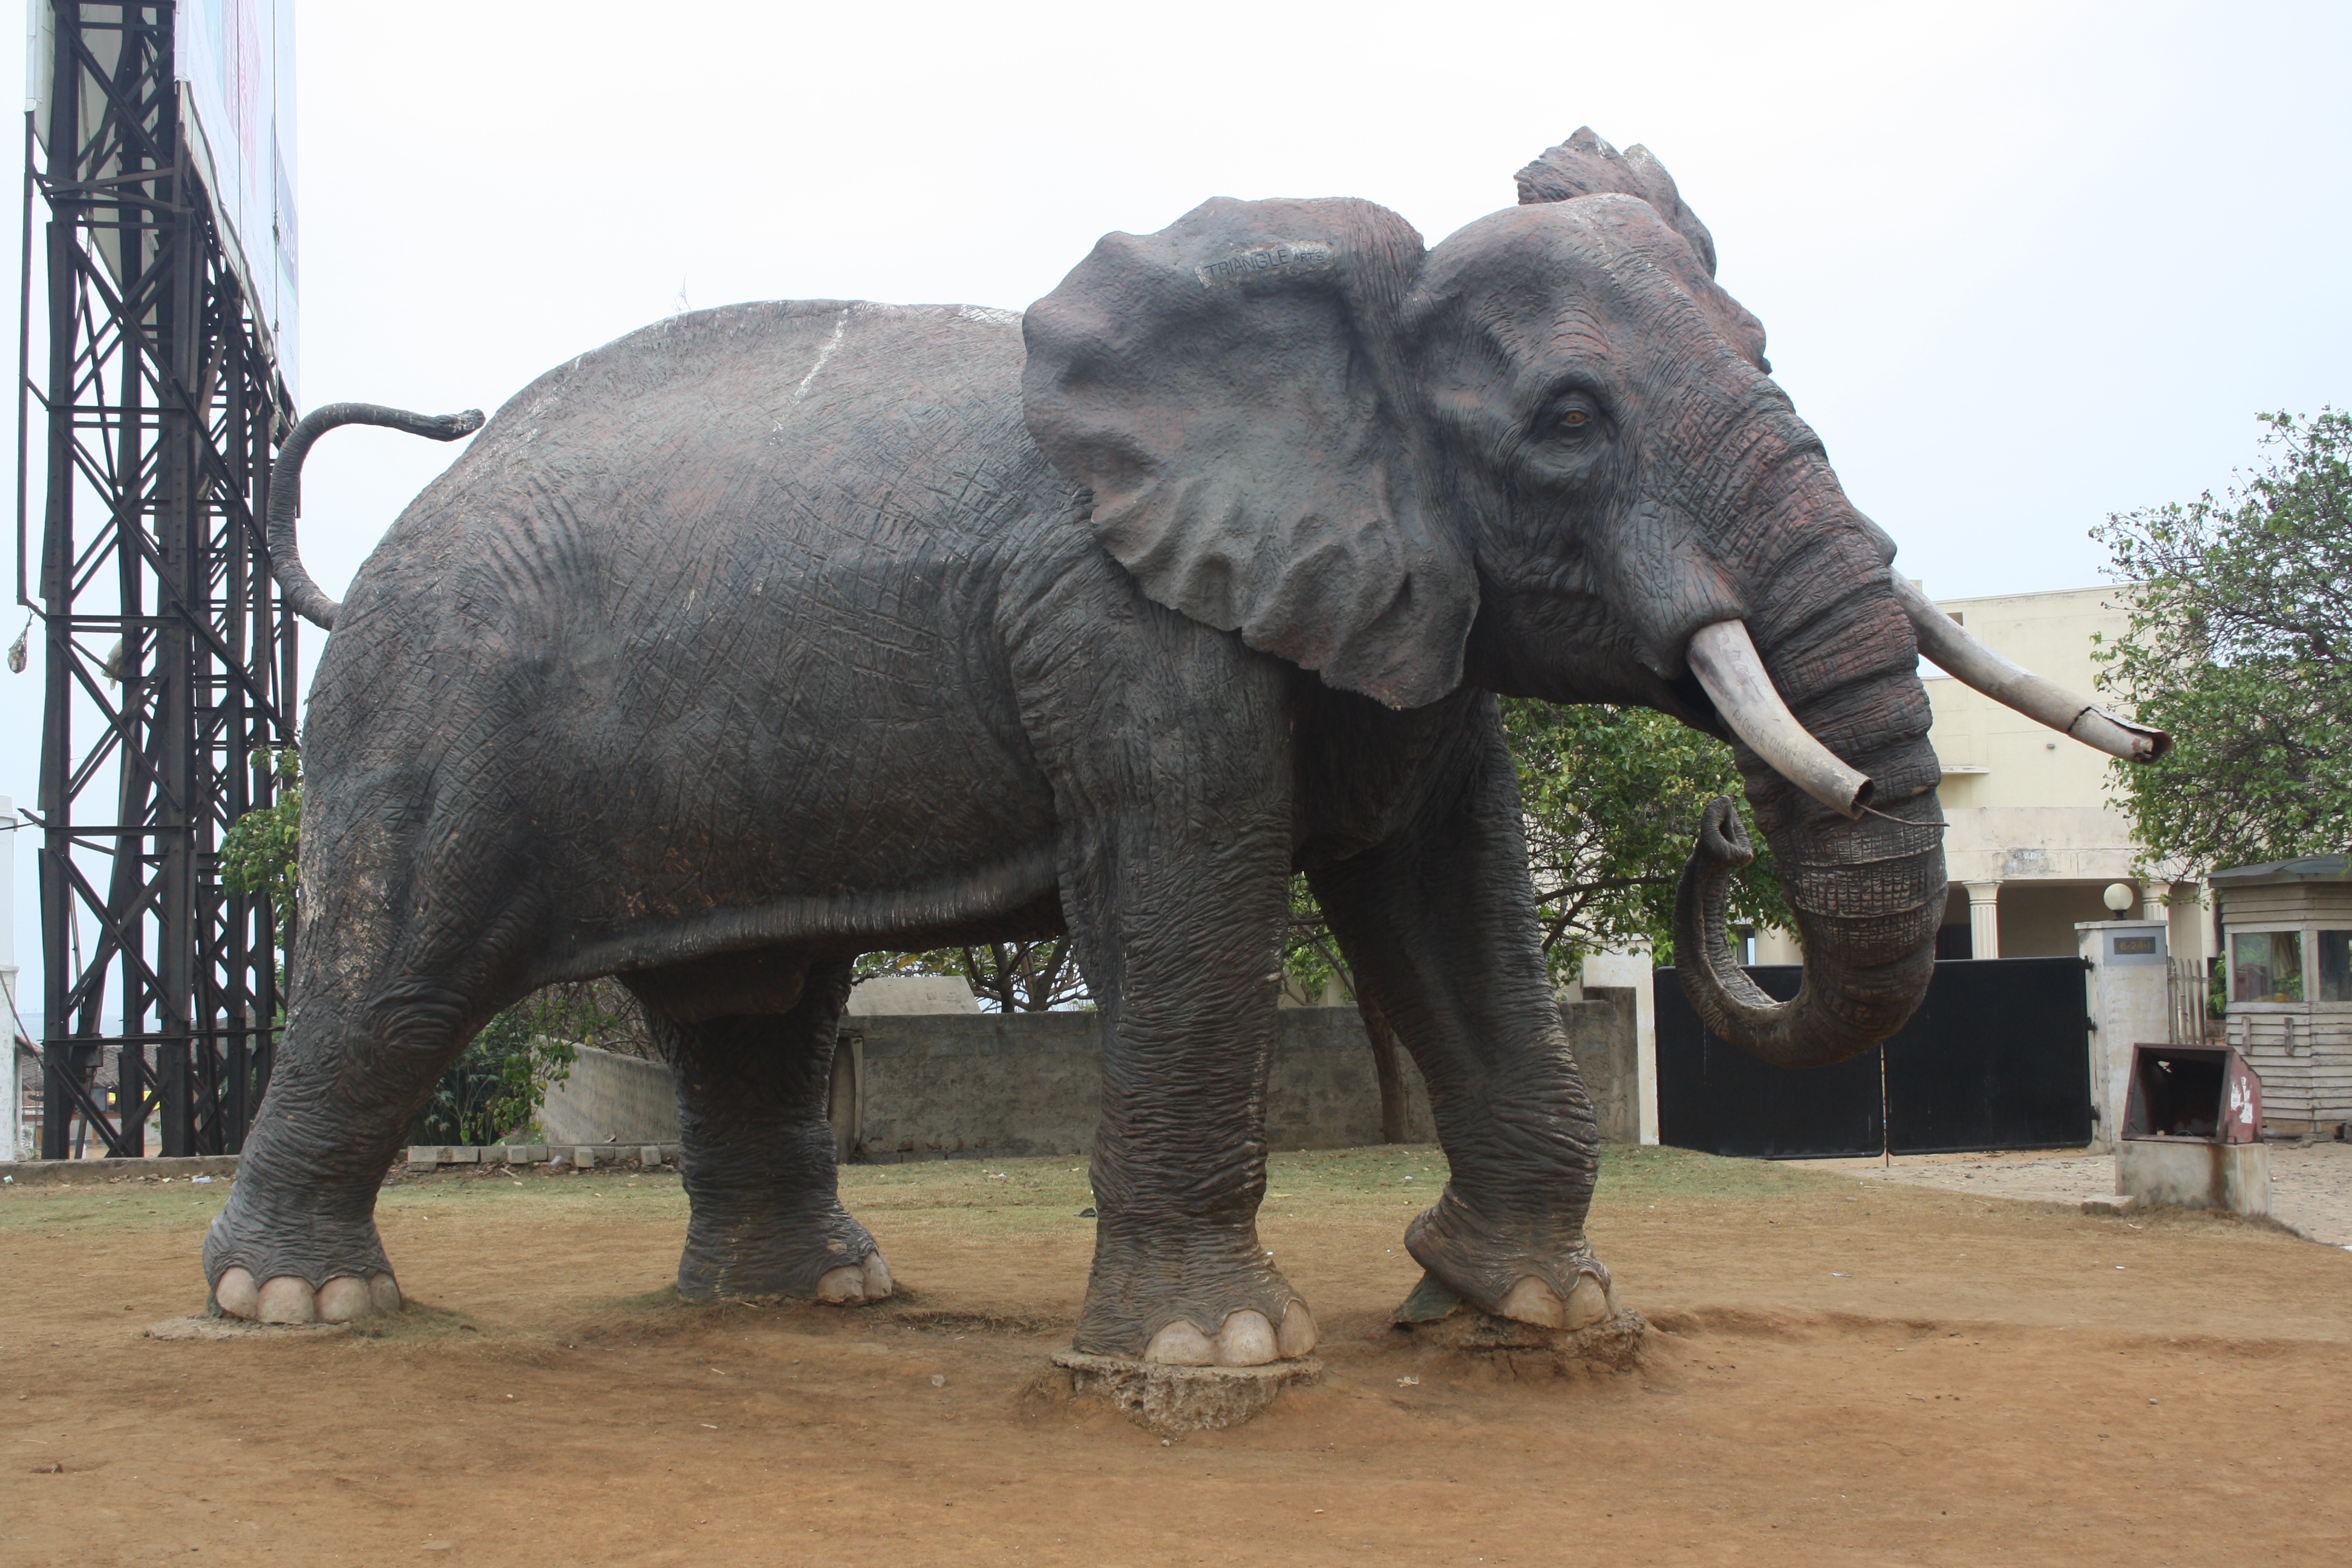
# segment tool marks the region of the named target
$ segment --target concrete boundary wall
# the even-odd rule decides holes
[[[1038,1014],[873,1015],[845,1020],[832,1104],[839,1149],[856,1163],[1089,1154],[1100,1108],[1101,1016],[1092,1012]],[[411,1169],[476,1163],[674,1164],[678,1155],[677,1108],[668,1066],[583,1047],[568,1082],[551,1094],[539,1142],[484,1147],[416,1146],[407,1152]],[[1269,1071],[1267,1142],[1276,1151],[1370,1146],[1383,1142],[1379,1086],[1371,1048],[1353,1007],[1280,1009]],[[1587,987],[1585,1001],[1560,1004],[1560,1018],[1591,1100],[1602,1142],[1635,1142],[1641,1133],[1636,994],[1632,989]],[[126,1173],[233,1172],[234,1156],[204,1161],[41,1161],[14,1167],[16,1181],[105,1180]],[[1410,1057],[1400,1052],[1405,1142],[1435,1142],[1425,1087]]]
[[[564,1163],[582,1169],[635,1163],[647,1171],[677,1163],[678,1144],[637,1144],[607,1142],[591,1145],[549,1144],[545,1143],[475,1146],[409,1146],[406,1160],[411,1169],[432,1169],[443,1165]]]
[[[1096,1012],[877,1016],[851,1020],[844,1035],[861,1065],[862,1109],[854,1157],[866,1162],[952,1157],[1089,1154],[1100,1108],[1101,1016]],[[1353,1008],[1281,1009],[1269,1073],[1266,1121],[1269,1146],[1276,1150],[1357,1146],[1382,1142],[1378,1080],[1369,1042]],[[1407,1060],[1403,1068],[1406,1140],[1430,1142],[1435,1136],[1421,1077]]]
[[[0,1176],[9,1185],[65,1185],[134,1180],[214,1179],[233,1178],[239,1162],[236,1154],[174,1157],[96,1158],[0,1162]]]
[[[551,1085],[538,1117],[543,1143],[551,1145],[676,1143],[680,1134],[675,1090],[668,1065],[581,1045],[565,1080]]]
[[[844,1030],[859,1109],[854,1157],[864,1162],[1089,1154],[1100,1107],[1100,1015],[1073,1013],[903,1016],[849,1019]],[[1366,1146],[1382,1142],[1378,1080],[1370,1047],[1354,1007],[1281,1009],[1269,1071],[1266,1119],[1268,1144],[1275,1151]],[[1631,988],[1594,988],[1583,1002],[1561,1003],[1561,1017],[1605,1142],[1633,1142],[1640,1138],[1636,995]],[[1408,1056],[1400,1066],[1406,1096],[1405,1141],[1435,1142],[1424,1082]]]

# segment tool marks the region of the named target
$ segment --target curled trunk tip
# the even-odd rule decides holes
[[[1894,968],[1873,973],[1850,963],[1816,931],[1807,931],[1805,972],[1798,994],[1788,1002],[1774,1001],[1742,969],[1730,951],[1724,922],[1730,873],[1751,861],[1755,855],[1731,798],[1717,796],[1704,810],[1696,843],[1678,882],[1674,921],[1677,975],[1700,1020],[1711,1033],[1771,1065],[1794,1068],[1825,1067],[1849,1058],[1883,1041],[1906,1021],[1921,996],[1932,964],[1932,942]],[[1941,887],[1940,853],[1935,874]]]

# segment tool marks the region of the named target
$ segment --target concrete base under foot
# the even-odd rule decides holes
[[[1107,1398],[1137,1426],[1162,1434],[1240,1426],[1265,1410],[1284,1387],[1311,1385],[1323,1378],[1322,1363],[1312,1357],[1246,1368],[1175,1366],[1074,1352],[1055,1352],[1052,1363],[1068,1373],[1073,1396]]]
[[[156,1322],[144,1331],[145,1337],[163,1341],[227,1341],[262,1337],[348,1332],[352,1325],[346,1322],[296,1324],[267,1324],[231,1318],[196,1315]]]
[[[2124,1139],[2116,1144],[2116,1194],[2133,1199],[2137,1207],[2173,1207],[2218,1210],[2246,1215],[2269,1215],[2271,1206],[2269,1149],[2262,1144],[2222,1144],[2200,1142]]]
[[[1555,1374],[1568,1375],[1585,1371],[1631,1371],[1637,1365],[1648,1329],[1642,1314],[1629,1310],[1579,1330],[1553,1330],[1511,1319],[1494,1316],[1465,1306],[1445,1316],[1430,1321],[1396,1323],[1395,1331],[1410,1336],[1416,1346],[1507,1359],[1521,1373],[1548,1359]]]

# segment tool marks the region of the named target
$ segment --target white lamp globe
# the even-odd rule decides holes
[[[2130,885],[2117,881],[2107,886],[2103,894],[2103,903],[2111,910],[2120,914],[2128,910],[2137,900],[2137,895]]]

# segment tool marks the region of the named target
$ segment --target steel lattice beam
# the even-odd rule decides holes
[[[113,1155],[145,1153],[145,1118],[159,1113],[163,1154],[236,1151],[267,1086],[278,993],[273,921],[267,900],[225,890],[216,857],[221,834],[242,812],[270,802],[274,776],[250,761],[254,749],[294,742],[295,625],[268,574],[263,527],[270,457],[291,404],[229,258],[184,132],[185,103],[173,69],[174,5],[58,0],[47,155],[27,130],[27,258],[35,190],[45,202],[47,374],[24,378],[46,440],[37,610],[45,622],[47,679],[39,795],[45,1079],[44,1158],[66,1157],[75,1113]],[[110,1109],[98,1070],[111,1048],[120,1064]],[[108,1005],[119,1005],[120,1029],[105,1030]],[[37,285],[26,268],[26,320]]]

